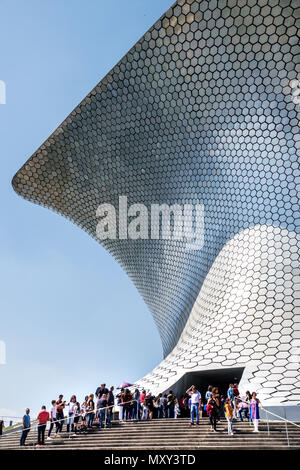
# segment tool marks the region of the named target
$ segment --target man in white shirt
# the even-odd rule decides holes
[[[191,417],[191,421],[190,426],[194,425],[194,414],[196,414],[196,426],[199,426],[199,410],[201,402],[201,395],[200,393],[194,385],[192,385],[186,392],[186,394],[190,395],[191,404],[190,409]]]
[[[50,417],[50,427],[49,427],[47,440],[52,440],[51,435],[52,429],[53,431],[54,424],[56,421],[56,400],[52,400],[51,404]],[[56,434],[57,432],[57,423],[56,425]]]

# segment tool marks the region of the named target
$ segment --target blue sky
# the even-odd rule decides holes
[[[152,369],[162,358],[161,342],[151,315],[131,281],[109,254],[85,233],[62,217],[23,200],[15,194],[11,186],[11,178],[21,166],[98,82],[146,31],[173,4],[172,0],[43,0],[2,0],[0,16],[0,42],[1,46],[0,79],[5,81],[7,89],[7,103],[0,106],[0,147],[1,151],[0,194],[1,207],[0,250],[1,267],[0,274],[0,340],[5,341],[7,353],[6,364],[0,366],[0,414],[22,415],[25,407],[29,406],[35,414],[43,403],[48,405],[61,392],[68,398],[73,392],[81,398],[84,394],[93,392],[102,379],[108,384],[118,385],[123,380],[135,381]]]

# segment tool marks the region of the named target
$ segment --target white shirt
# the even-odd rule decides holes
[[[51,407],[51,410],[50,417],[52,412],[53,419],[57,418],[56,417],[56,405],[55,405]]]
[[[69,407],[69,413],[74,413],[75,410],[74,409],[76,406],[76,402],[74,403],[75,402],[70,402]]]
[[[200,402],[201,396],[200,392],[196,391],[198,392],[192,393],[191,394],[191,404],[199,404]]]

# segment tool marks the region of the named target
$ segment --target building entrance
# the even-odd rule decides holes
[[[200,392],[203,399],[205,396],[205,394],[209,385],[215,386],[219,388],[219,394],[227,397],[227,391],[230,383],[239,383],[243,373],[244,368],[229,368],[225,369],[219,369],[191,372],[185,374],[172,388],[173,391],[177,397],[181,397],[191,385],[195,385]]]

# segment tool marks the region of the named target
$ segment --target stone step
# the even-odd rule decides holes
[[[143,434],[126,434],[126,440],[135,440],[156,439],[171,440],[178,439],[182,440],[185,439],[190,440],[191,438],[195,439],[218,439],[222,436],[227,436],[227,429],[214,433],[210,431],[206,432],[190,433],[184,436],[181,434],[164,433],[160,434],[151,433]],[[106,430],[88,435],[77,435],[70,438],[77,441],[82,440],[86,442],[106,439],[111,440],[117,440],[124,439],[124,433],[108,432]],[[274,432],[269,434],[265,432],[259,432],[259,439],[286,439],[286,436],[285,432]],[[251,432],[237,432],[234,429],[234,435],[246,439],[252,439],[258,434]],[[20,436],[12,438],[3,438],[0,443],[0,447],[16,442]],[[61,442],[70,439],[68,435],[57,438],[53,438],[52,442]],[[27,442],[37,439],[37,433],[35,432],[27,436]],[[300,433],[289,433],[289,439],[300,439]]]
[[[49,447],[41,447],[37,448],[33,447],[24,447],[22,448],[18,447],[11,449],[6,450],[24,450],[33,451],[41,450],[54,451],[61,450],[65,451],[67,450],[71,451],[78,450],[96,450],[117,451],[151,450],[155,451],[159,450],[170,451],[170,450],[174,451],[187,450],[185,451],[200,450],[246,450],[293,450],[291,449],[299,450],[299,446],[293,446],[287,447],[287,445],[252,445],[251,444],[247,445],[243,444],[243,445],[234,444],[230,446],[218,445],[214,445],[213,447],[209,444],[205,444],[195,447],[190,445],[184,446],[174,446],[171,448],[168,446],[160,446],[156,447],[146,446],[140,447],[142,446],[128,447],[127,446],[111,447],[107,446],[103,448],[100,448],[96,446],[85,448],[84,446],[82,449],[65,446]]]
[[[45,446],[36,450],[60,450],[92,449],[113,450],[136,450],[140,449],[147,450],[166,450],[219,449],[287,449],[286,426],[283,422],[273,422],[269,424],[270,435],[267,431],[267,426],[265,422],[259,424],[260,434],[253,433],[253,426],[248,422],[241,422],[237,421],[233,423],[234,436],[227,436],[227,423],[223,418],[217,426],[218,433],[211,432],[209,422],[205,417],[201,421],[199,427],[188,427],[189,418],[179,420],[169,419],[147,421],[121,422],[115,421],[111,428],[99,430],[96,425],[86,434],[79,434],[71,438],[65,431],[57,438],[46,442]],[[0,449],[18,450],[19,446],[20,433],[4,435],[0,440]],[[290,424],[288,427],[290,448],[300,448],[300,429]],[[35,444],[37,440],[37,431],[32,429],[27,438],[25,450],[36,449]]]
[[[168,440],[155,439],[153,440],[144,440],[128,439],[125,443],[119,440],[115,440],[105,439],[106,440],[92,441],[82,441],[68,440],[61,442],[51,443],[53,442],[46,442],[45,448],[67,446],[74,448],[84,448],[95,447],[102,448],[113,447],[117,448],[125,446],[129,448],[133,447],[156,446],[154,447],[167,446],[173,449],[174,446],[178,445],[178,439]],[[287,445],[287,440],[272,438],[262,440],[261,438],[251,439],[246,438],[242,439],[235,436],[229,436],[216,439],[206,439],[203,441],[194,440],[192,445],[197,446],[212,444],[213,446],[218,445],[236,445],[240,444],[247,445],[254,445],[258,446],[265,445]],[[180,442],[180,446],[187,446],[191,445],[191,441],[188,439],[182,439]],[[300,439],[289,439],[290,444],[300,446]],[[6,449],[19,447],[16,443],[10,443],[5,446]],[[35,446],[36,440],[27,441],[27,445]]]

